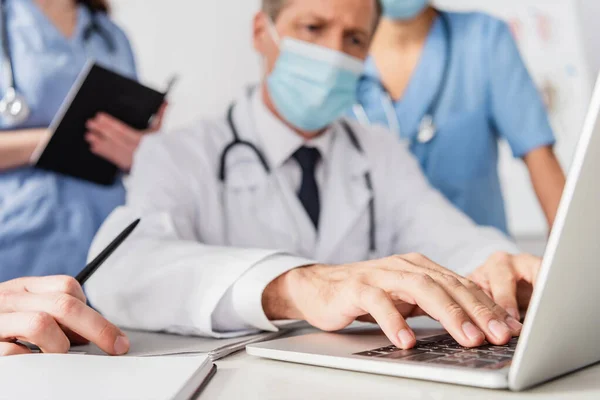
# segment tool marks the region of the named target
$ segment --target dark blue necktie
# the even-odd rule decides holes
[[[308,215],[316,228],[318,229],[320,212],[320,202],[319,191],[316,180],[315,173],[317,164],[320,159],[320,154],[318,150],[314,148],[302,147],[294,153],[293,157],[300,165],[302,172],[302,181],[298,196]]]

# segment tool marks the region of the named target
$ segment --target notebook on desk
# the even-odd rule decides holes
[[[125,357],[103,357],[87,355],[63,355],[33,354],[0,358],[0,400],[14,399],[109,400],[113,399],[144,400],[183,400],[196,399],[217,369],[207,356],[195,357],[171,357],[149,358]]]
[[[125,330],[131,344],[129,353],[125,357],[143,357],[205,354],[215,361],[237,352],[245,349],[246,345],[274,339],[284,335],[292,330],[307,327],[304,323],[291,324],[278,332],[264,332],[246,336],[221,339],[187,336],[182,336],[163,333],[158,333],[139,331]],[[76,346],[70,351],[74,354],[105,355],[103,351],[93,344],[82,346]]]

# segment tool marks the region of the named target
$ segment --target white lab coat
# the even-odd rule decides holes
[[[228,180],[223,186],[217,177],[222,151],[233,140],[226,119],[213,121],[203,121],[181,132],[155,135],[144,140],[138,152],[129,182],[127,204],[114,212],[100,230],[91,249],[90,258],[96,255],[125,226],[139,216],[143,220],[138,229],[96,274],[86,288],[91,303],[116,323],[125,327],[221,337],[256,329],[277,329],[266,319],[261,306],[261,294],[268,283],[288,270],[316,262],[334,264],[353,262],[396,254],[419,252],[460,273],[468,274],[496,251],[518,252],[513,243],[495,229],[477,227],[428,184],[408,149],[387,131],[351,123],[363,150],[358,152],[338,122],[326,134],[332,137],[329,152],[323,157],[326,164],[320,184],[322,199],[319,235],[297,197],[295,186],[281,168],[274,167],[271,174],[266,173],[255,154],[241,147],[232,152],[227,162]],[[300,139],[266,110],[259,95],[237,99],[234,118],[241,137],[259,146],[270,162],[279,157],[276,140],[265,140],[260,131],[285,135],[291,140]],[[375,204],[377,254],[369,254],[369,201],[373,195],[366,186],[364,176],[367,171],[371,173]]]

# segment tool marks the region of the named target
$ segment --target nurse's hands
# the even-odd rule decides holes
[[[439,321],[462,346],[471,347],[482,345],[484,341],[499,345],[505,345],[513,335],[519,335],[522,325],[497,304],[476,284],[436,264],[425,257],[417,254],[403,255],[380,260],[337,266],[317,265],[293,270],[283,275],[268,285],[263,294],[263,307],[269,320],[290,319],[305,320],[321,330],[332,331],[343,329],[356,320],[373,320],[378,323],[392,343],[401,348],[407,349],[416,346],[415,334],[407,324],[405,318],[422,315],[428,315]]]
[[[71,277],[56,276],[40,278],[26,278],[0,283],[0,356],[31,353],[28,348],[15,342],[19,340],[35,344],[45,353],[66,353],[72,343],[82,344],[91,341],[108,354],[115,355],[125,354],[129,349],[129,340],[123,332],[86,305],[86,300],[80,285]]]
[[[497,253],[490,258],[486,263],[472,274],[468,277],[480,286],[494,301],[505,309],[512,316],[516,319],[520,320],[521,315],[519,310],[526,310],[529,305],[534,287],[541,267],[542,259],[531,255],[523,254],[515,256],[505,253]]]
[[[50,133],[48,129],[26,129],[24,130],[3,131],[0,137],[0,172],[30,165],[32,155],[41,142],[45,142],[49,139]]]
[[[168,104],[164,103],[154,119],[150,128],[144,131],[139,131],[132,128],[115,118],[105,113],[100,113],[94,118],[88,121],[86,125],[88,131],[86,135],[86,139],[90,146],[92,152],[97,155],[106,159],[119,167],[122,171],[127,172],[131,170],[134,155],[142,139],[145,134],[153,133],[161,129],[164,117]]]

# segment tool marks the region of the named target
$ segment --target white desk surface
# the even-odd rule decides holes
[[[297,399],[345,399],[447,400],[464,399],[479,400],[512,399],[572,399],[576,400],[591,399],[600,399],[600,365],[591,367],[522,393],[479,389],[445,384],[381,376],[300,365],[262,359],[241,353],[217,362],[218,369],[217,373],[199,399],[229,400],[238,399],[272,399],[276,400]]]

